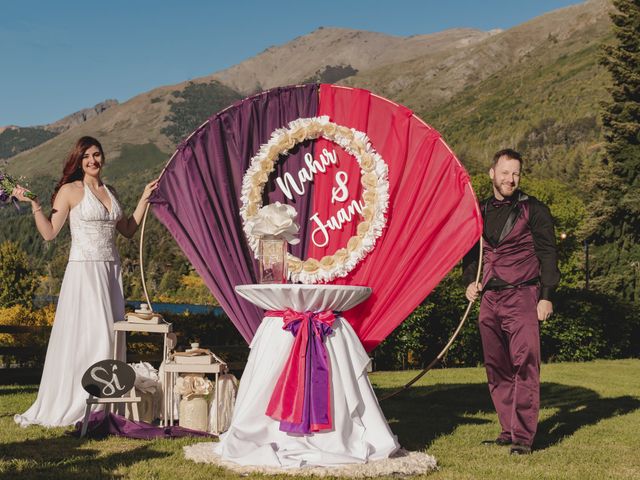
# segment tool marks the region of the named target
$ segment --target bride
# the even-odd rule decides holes
[[[30,202],[38,231],[46,241],[55,239],[69,216],[72,241],[68,262],[61,288],[54,322],[49,342],[41,381],[36,401],[24,414],[14,416],[15,422],[24,427],[34,424],[50,427],[71,425],[82,419],[87,396],[81,385],[81,379],[86,369],[95,362],[113,357],[113,322],[124,319],[124,303],[120,260],[115,244],[116,230],[127,238],[132,238],[141,221],[150,196],[157,186],[157,180],[147,184],[132,216],[127,219],[112,188],[102,183],[100,175],[105,161],[102,145],[95,138],[84,136],[77,141],[64,166],[62,176],[55,189],[52,198],[52,212],[50,218],[46,217],[38,200],[31,200],[24,195],[26,190],[18,185],[13,193],[19,200]],[[119,356],[122,360],[125,352],[119,352]]]

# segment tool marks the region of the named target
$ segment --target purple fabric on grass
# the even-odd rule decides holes
[[[242,179],[251,159],[257,152],[260,145],[267,142],[275,129],[285,127],[291,120],[316,116],[318,104],[318,85],[304,85],[278,88],[250,97],[213,116],[188,139],[179,146],[174,158],[167,167],[151,200],[154,214],[167,228],[205,283],[247,342],[251,340],[262,318],[262,310],[235,294],[235,285],[256,283],[257,268],[243,231],[240,216]],[[296,146],[285,159],[277,163],[277,168],[267,185],[268,203],[279,201],[294,205],[301,219],[308,219],[312,195],[307,194],[289,201],[279,190],[275,191],[274,177],[290,172],[295,176],[304,163],[304,154],[313,152],[313,142],[305,142]],[[306,221],[301,221],[300,244],[292,247],[292,253],[304,259],[307,248]]]
[[[165,427],[159,427],[143,422],[137,422],[129,420],[122,416],[110,413],[106,414],[103,410],[98,412],[92,412],[89,418],[87,434],[87,438],[102,438],[113,435],[137,439],[175,438],[192,436],[195,437],[213,437],[215,436],[206,432],[193,430],[177,426]],[[79,436],[82,429],[83,422],[76,422],[74,435]]]

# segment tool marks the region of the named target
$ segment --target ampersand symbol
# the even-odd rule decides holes
[[[337,187],[332,189],[332,197],[331,202],[333,205],[336,201],[340,202],[344,202],[348,199],[349,193],[347,187],[348,176],[346,172],[342,171],[338,171],[335,176]]]

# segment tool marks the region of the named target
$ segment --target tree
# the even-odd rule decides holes
[[[38,279],[36,274],[31,267],[27,254],[13,242],[3,242],[0,246],[0,307],[7,307],[18,305],[31,306],[33,295],[38,286]]]
[[[586,239],[593,245],[592,266],[593,285],[600,290],[610,293],[618,292],[624,299],[639,302],[638,293],[640,250],[640,0],[614,0],[615,11],[611,12],[613,41],[604,47],[601,62],[609,71],[612,81],[609,90],[611,98],[604,106],[601,114],[605,140],[605,154],[592,173],[591,190],[593,194],[590,208],[593,218],[589,228],[585,232]]]

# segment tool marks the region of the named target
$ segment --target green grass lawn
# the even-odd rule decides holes
[[[640,479],[640,359],[543,365],[542,404],[540,423],[534,453],[525,457],[509,457],[507,447],[487,447],[479,444],[484,439],[494,438],[500,431],[487,391],[483,369],[477,368],[439,370],[431,372],[407,392],[382,403],[382,407],[401,444],[409,450],[424,450],[437,458],[441,470],[425,476],[430,479]],[[202,441],[198,439],[141,441],[113,438],[100,441],[79,439],[66,435],[65,429],[19,428],[12,420],[13,413],[24,411],[35,398],[37,388],[33,386],[0,386],[0,479],[7,479],[193,479],[240,478],[220,468],[186,461],[182,453],[182,446]],[[378,372],[370,375],[377,392],[381,396],[408,381],[416,372]]]

